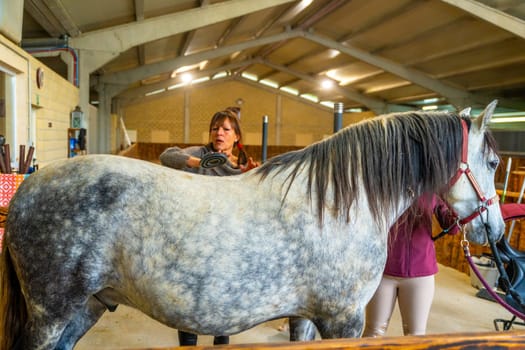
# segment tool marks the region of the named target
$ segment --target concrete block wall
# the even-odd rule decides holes
[[[123,117],[127,130],[137,130],[137,142],[152,143],[192,143],[201,144],[207,142],[209,122],[214,113],[228,106],[237,106],[236,101],[242,99],[241,112],[241,120],[245,145],[261,144],[262,136],[262,116],[269,115],[268,132],[268,145],[283,145],[304,146],[322,139],[333,132],[333,110],[291,97],[285,93],[262,88],[238,80],[227,80],[192,86],[145,99],[139,104],[130,105],[124,108]],[[368,112],[356,115],[344,115],[343,126],[374,115]],[[185,121],[185,109],[189,114],[188,122]]]
[[[39,166],[44,166],[52,162],[60,159],[67,158],[68,154],[68,135],[67,130],[70,126],[70,114],[79,103],[79,89],[72,85],[66,80],[46,67],[36,60],[32,60],[32,79],[33,85],[31,97],[32,110],[35,114],[36,120],[36,155]],[[39,89],[36,85],[36,69],[41,68],[45,71],[44,85]]]
[[[14,152],[12,159],[17,160],[19,144],[26,145],[26,151],[31,144],[36,147],[35,156],[39,166],[45,166],[57,160],[67,158],[68,152],[68,135],[67,130],[70,125],[70,113],[79,102],[79,91],[76,87],[6,38],[0,34],[0,64],[7,72],[6,77],[14,78],[15,106],[11,106],[12,102],[8,99],[5,103],[7,109],[14,109],[16,117],[16,133],[6,133],[11,136],[6,141]],[[37,86],[37,72],[40,68],[43,73],[42,85]]]

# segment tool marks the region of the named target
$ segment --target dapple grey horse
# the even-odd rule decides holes
[[[386,258],[387,230],[403,211],[423,192],[440,192],[461,218],[477,211],[480,215],[465,225],[466,235],[475,242],[484,243],[486,225],[496,239],[502,234],[504,225],[495,196],[494,175],[499,162],[487,126],[495,107],[493,102],[476,120],[451,112],[413,112],[380,116],[343,129],[331,137],[300,150],[274,157],[258,168],[239,176],[218,178],[186,173],[143,161],[110,155],[81,156],[52,164],[31,175],[22,183],[10,204],[0,265],[0,335],[1,349],[70,349],[92,327],[105,311],[121,304],[128,305],[171,327],[199,334],[222,335],[234,334],[271,319],[296,316],[312,320],[323,338],[359,337],[363,327],[364,309],[379,283]],[[485,199],[481,200],[469,182],[470,177],[474,178]],[[453,176],[455,184],[447,186]]]

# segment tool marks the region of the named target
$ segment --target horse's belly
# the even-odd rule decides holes
[[[131,256],[123,265],[129,275],[134,276],[131,289],[135,306],[154,318],[173,327],[189,329],[199,324],[199,333],[219,334],[234,333],[250,327],[269,319],[295,312],[301,295],[307,295],[306,287],[309,283],[302,281],[301,271],[305,269],[297,255],[302,253],[300,245],[276,239],[269,240],[267,233],[259,234],[256,229],[241,237],[226,237],[226,233],[217,229],[214,234],[224,239],[203,238],[204,235],[189,235],[178,242],[176,247],[171,248],[169,243],[156,240],[159,245],[155,247],[142,244],[142,253]],[[133,249],[134,242],[130,242],[128,248]]]
[[[148,288],[139,294],[146,296],[146,300],[137,299],[137,294],[133,298],[133,306],[163,323],[175,328],[187,329],[202,334],[233,334],[249,328],[267,320],[287,313],[291,304],[284,302],[291,290],[275,286],[270,286],[264,291],[255,286],[247,287],[245,280],[232,279],[219,281],[212,279],[209,284],[193,283],[189,279],[182,283],[164,280],[152,281]],[[155,302],[150,301],[154,296]]]

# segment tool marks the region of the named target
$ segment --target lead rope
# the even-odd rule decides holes
[[[515,316],[520,318],[525,321],[525,314],[517,310],[501,298],[492,288],[480,273],[472,259],[469,248],[469,242],[466,238],[466,236],[462,225],[461,230],[463,234],[463,238],[460,243],[463,249],[466,258],[472,270],[476,275],[490,295],[501,305],[508,311]],[[482,215],[480,213],[480,219],[482,220],[486,233],[488,241],[496,261],[496,265],[500,274],[500,281],[502,281],[507,292],[511,294],[511,297],[515,299],[520,305],[523,305],[521,298],[517,292],[511,287],[511,284],[494,242],[490,237],[490,227],[483,219]]]
[[[519,319],[525,320],[525,314],[522,313],[506,303],[497,293],[495,293],[483,277],[473,262],[469,252],[468,241],[462,240],[462,242],[466,242],[468,243],[466,245],[462,244],[466,258],[473,271],[481,282],[489,294],[501,305],[508,311],[515,316],[521,318]]]

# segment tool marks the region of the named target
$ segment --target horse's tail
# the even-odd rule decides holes
[[[14,269],[9,250],[4,241],[2,252],[0,254],[0,350],[9,350],[13,348],[17,339],[19,338],[27,320],[27,314],[26,303],[22,293],[18,279]]]

